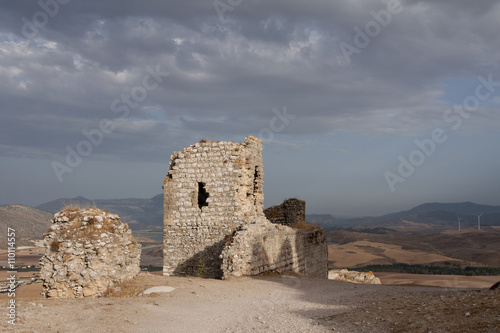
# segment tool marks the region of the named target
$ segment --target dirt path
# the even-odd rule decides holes
[[[247,277],[224,281],[193,278],[167,277],[145,274],[136,280],[144,288],[156,285],[167,285],[177,288],[172,293],[128,298],[69,299],[63,300],[29,299],[17,298],[17,324],[15,328],[7,324],[4,314],[0,327],[1,332],[39,333],[52,332],[241,332],[386,332],[453,332],[494,332],[500,324],[500,294],[494,291],[484,290],[465,291],[454,289],[360,285],[310,278],[270,276],[253,278]]]

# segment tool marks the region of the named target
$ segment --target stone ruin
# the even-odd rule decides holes
[[[328,279],[333,280],[347,282],[363,284],[381,284],[380,279],[374,276],[373,272],[366,272],[350,271],[346,269],[331,269],[328,273]]]
[[[203,140],[172,155],[168,174],[164,181],[164,239],[163,256],[164,260],[163,275],[191,275],[215,278],[225,278],[230,276],[253,275],[272,270],[280,271],[291,270],[313,276],[327,278],[327,248],[325,235],[321,228],[297,229],[270,223],[263,212],[263,181],[262,140],[251,136],[245,139],[243,143],[225,142],[207,142]]]
[[[224,279],[233,276],[255,275],[270,271],[282,272],[290,271],[316,277],[327,278],[327,259],[328,253],[324,231],[319,227],[310,225],[303,229],[296,229],[286,226],[267,222],[244,225],[241,230],[237,231],[222,253],[223,262],[222,269]]]
[[[55,214],[48,232],[44,237],[45,253],[41,260],[41,267],[40,276],[43,282],[43,289],[42,294],[47,297],[58,297],[67,298],[74,297],[103,296],[114,284],[134,278],[140,272],[140,265],[141,245],[134,240],[129,226],[121,222],[118,216],[96,209],[68,208]]]
[[[260,139],[249,137],[241,144],[230,142],[201,142],[190,146],[172,155],[168,174],[164,182],[164,245],[163,252],[164,264],[163,271],[164,275],[197,275],[218,278],[222,276],[220,255],[229,235],[246,223],[266,220],[263,211],[263,180],[262,147]]]
[[[273,223],[285,225],[289,226],[298,224],[305,223],[305,201],[294,198],[286,199],[282,204],[270,207],[264,210],[264,213],[267,219]]]

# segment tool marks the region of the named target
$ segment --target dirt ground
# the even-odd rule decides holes
[[[274,275],[237,278],[225,281],[187,277],[167,277],[143,272],[127,289],[144,289],[151,286],[166,285],[177,288],[171,293],[129,297],[112,297],[85,299],[54,299],[24,298],[20,296],[16,300],[17,325],[13,327],[7,323],[6,315],[1,316],[0,331],[21,333],[46,332],[252,332],[463,332],[498,332],[500,325],[500,292],[480,289],[431,288],[375,285],[363,285],[288,275]]]
[[[451,288],[474,289],[487,289],[495,283],[500,281],[500,276],[468,276],[446,275],[432,275],[410,274],[383,272],[374,272],[375,276],[381,279],[381,284],[391,286],[419,286],[428,287]],[[43,299],[41,295],[42,287],[41,283],[27,285],[22,285],[17,289],[16,294],[18,298]],[[28,281],[38,273],[35,272],[17,273],[17,280],[23,279]],[[0,271],[0,280],[5,280],[7,277],[7,271]],[[0,300],[8,299],[8,294],[0,294]],[[154,275],[161,275],[161,272],[155,272]]]

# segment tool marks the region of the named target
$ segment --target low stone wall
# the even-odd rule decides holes
[[[328,271],[328,279],[346,282],[366,284],[381,284],[380,279],[374,276],[373,272],[366,272],[350,271],[346,269],[336,269]]]
[[[240,230],[235,233],[221,253],[223,278],[227,278],[233,276],[254,275],[269,271],[292,271],[306,275],[316,277],[327,278],[327,260],[328,252],[325,234],[321,228],[314,226],[311,230],[301,229],[294,229],[287,226],[278,225],[266,221],[243,226]]]
[[[130,227],[126,224],[121,222],[117,215],[107,213],[97,209],[67,209],[55,214],[50,228],[44,239],[46,249],[41,261],[41,267],[40,275],[43,282],[43,289],[42,294],[47,297],[60,297],[65,298],[74,297],[101,296],[115,283],[133,278],[140,270],[141,245],[134,241]]]

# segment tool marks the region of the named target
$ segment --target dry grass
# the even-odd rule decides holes
[[[60,243],[56,240],[52,240],[52,242],[50,244],[50,250],[53,252],[57,252],[59,249]]]
[[[110,233],[115,233],[115,225],[110,221],[106,219],[100,224],[95,218],[91,218],[87,224],[88,225],[83,225],[80,221],[80,226],[72,230],[76,231],[72,236],[73,238],[90,239],[96,240],[99,239],[101,234],[105,232]],[[101,228],[96,227],[101,224]],[[80,227],[84,227],[83,229]]]
[[[315,230],[319,228],[318,226],[310,224],[304,221],[301,221],[296,223],[290,226],[295,229],[301,229],[309,231]]]
[[[116,232],[117,225],[105,217],[102,222],[99,222],[96,217],[101,215],[103,211],[96,208],[90,208],[82,209],[78,206],[70,205],[61,211],[71,220],[67,223],[63,224],[63,228],[61,235],[64,240],[76,239],[87,240],[96,240],[100,238],[101,234],[105,232],[110,233]],[[91,214],[83,214],[84,210],[90,210]],[[83,220],[84,216],[89,216],[88,222]]]
[[[80,206],[79,202],[75,203],[74,203],[71,201],[69,201],[69,203],[63,201],[64,207],[62,210],[62,212],[67,212],[67,213],[82,209],[80,207]]]
[[[64,206],[61,212],[66,214],[69,217],[80,217],[83,210],[94,210],[108,213],[107,211],[98,209],[94,201],[93,200],[91,205],[90,202],[84,203],[86,204],[82,207],[81,207],[79,202],[73,203],[75,202],[70,201],[69,203],[63,201]],[[76,216],[73,214],[77,214]]]
[[[92,206],[89,202],[85,203],[84,207],[83,208],[81,207],[79,202],[73,203],[75,202],[69,201],[69,203],[63,202],[64,206],[64,207],[62,210],[62,212],[72,212],[79,211],[83,209],[87,210],[94,209],[94,210],[97,209],[96,205],[94,201],[92,202]]]
[[[104,296],[107,297],[116,297],[125,298],[136,297],[140,293],[145,290],[144,287],[139,284],[137,278],[134,279],[123,281],[117,284],[112,287],[108,288]]]

